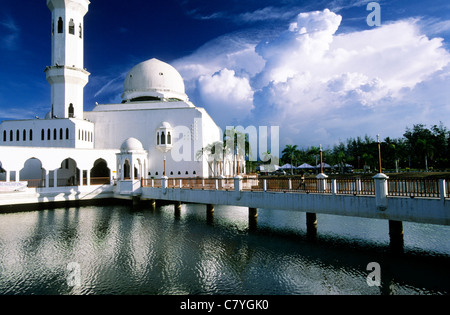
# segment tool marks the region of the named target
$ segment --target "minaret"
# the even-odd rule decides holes
[[[72,118],[83,119],[84,87],[88,82],[89,73],[84,68],[84,17],[88,11],[90,0],[47,0],[47,5],[52,13],[52,51],[51,66],[45,69],[47,80],[51,86],[51,118]]]

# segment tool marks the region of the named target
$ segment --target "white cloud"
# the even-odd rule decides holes
[[[339,139],[380,133],[394,137],[402,134],[407,126],[418,122],[437,123],[441,120],[446,124],[444,115],[449,113],[450,94],[448,87],[450,83],[450,53],[446,51],[441,38],[430,38],[423,34],[417,20],[402,20],[368,30],[335,35],[343,18],[329,10],[300,13],[286,30],[275,36],[248,37],[231,35],[208,45],[207,49],[200,50],[191,56],[178,61],[178,67],[190,84],[191,93],[200,94],[197,105],[207,107],[214,119],[222,121],[225,117],[213,115],[216,110],[221,113],[223,107],[233,108],[237,103],[230,98],[239,95],[248,97],[240,98],[245,109],[254,108],[246,121],[247,125],[279,125],[282,139],[292,138],[299,145],[333,144]],[[229,112],[226,118],[232,120],[233,113]],[[231,95],[238,90],[243,92]]]
[[[2,45],[0,46],[2,46],[8,50],[16,50],[17,48],[17,42],[19,37],[20,31],[20,30],[13,18],[9,16],[8,16],[1,20],[0,21],[0,38]]]
[[[215,114],[220,117],[222,121],[229,121],[237,118],[246,117],[253,108],[253,91],[247,78],[236,76],[235,70],[230,70],[225,68],[211,76],[201,76],[198,81],[198,87],[200,96],[203,101],[208,104],[214,104],[211,110],[211,115]]]

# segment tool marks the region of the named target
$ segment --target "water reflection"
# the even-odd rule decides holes
[[[123,206],[85,207],[0,215],[0,294],[419,294],[450,294],[450,274],[447,270],[450,254],[447,242],[450,232],[447,227],[416,225],[405,226],[406,254],[398,256],[390,255],[388,248],[387,223],[381,220],[366,220],[328,216],[318,216],[319,233],[315,243],[306,239],[305,214],[285,211],[258,210],[258,226],[256,230],[248,228],[248,210],[240,208],[215,206],[213,222],[208,216],[204,205],[182,205],[179,215],[175,216],[173,205],[160,206],[155,210],[134,210]],[[376,261],[381,265],[382,287],[369,287],[366,282],[368,262]],[[71,262],[79,263],[81,270],[81,287],[70,287],[67,283],[67,265]],[[424,240],[424,234],[429,238],[428,242]]]

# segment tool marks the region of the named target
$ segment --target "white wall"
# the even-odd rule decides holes
[[[140,110],[116,110],[121,107],[113,104],[110,111],[99,111],[85,112],[83,117],[95,123],[95,130],[96,138],[95,149],[118,149],[126,139],[133,137],[139,140],[143,145],[144,149],[148,151],[149,168],[150,176],[159,177],[163,175],[164,165],[164,156],[166,160],[166,175],[177,177],[208,176],[207,164],[196,161],[195,156],[196,152],[209,142],[221,140],[220,130],[203,109],[192,107],[163,108]],[[170,152],[162,152],[157,149],[156,132],[162,122],[168,122],[174,130],[173,139],[174,146]],[[101,105],[102,110],[108,109],[107,105]],[[171,102],[158,104],[166,104],[170,107]],[[176,135],[178,131],[182,132]]]

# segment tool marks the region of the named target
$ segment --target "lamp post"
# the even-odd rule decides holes
[[[322,146],[320,143],[320,171],[321,169],[320,173],[323,174],[323,153]]]
[[[381,156],[381,148],[380,137],[381,136],[377,135],[378,149],[378,159],[379,169],[379,173],[382,173]]]
[[[166,156],[164,156],[164,169],[163,176],[166,176]]]

